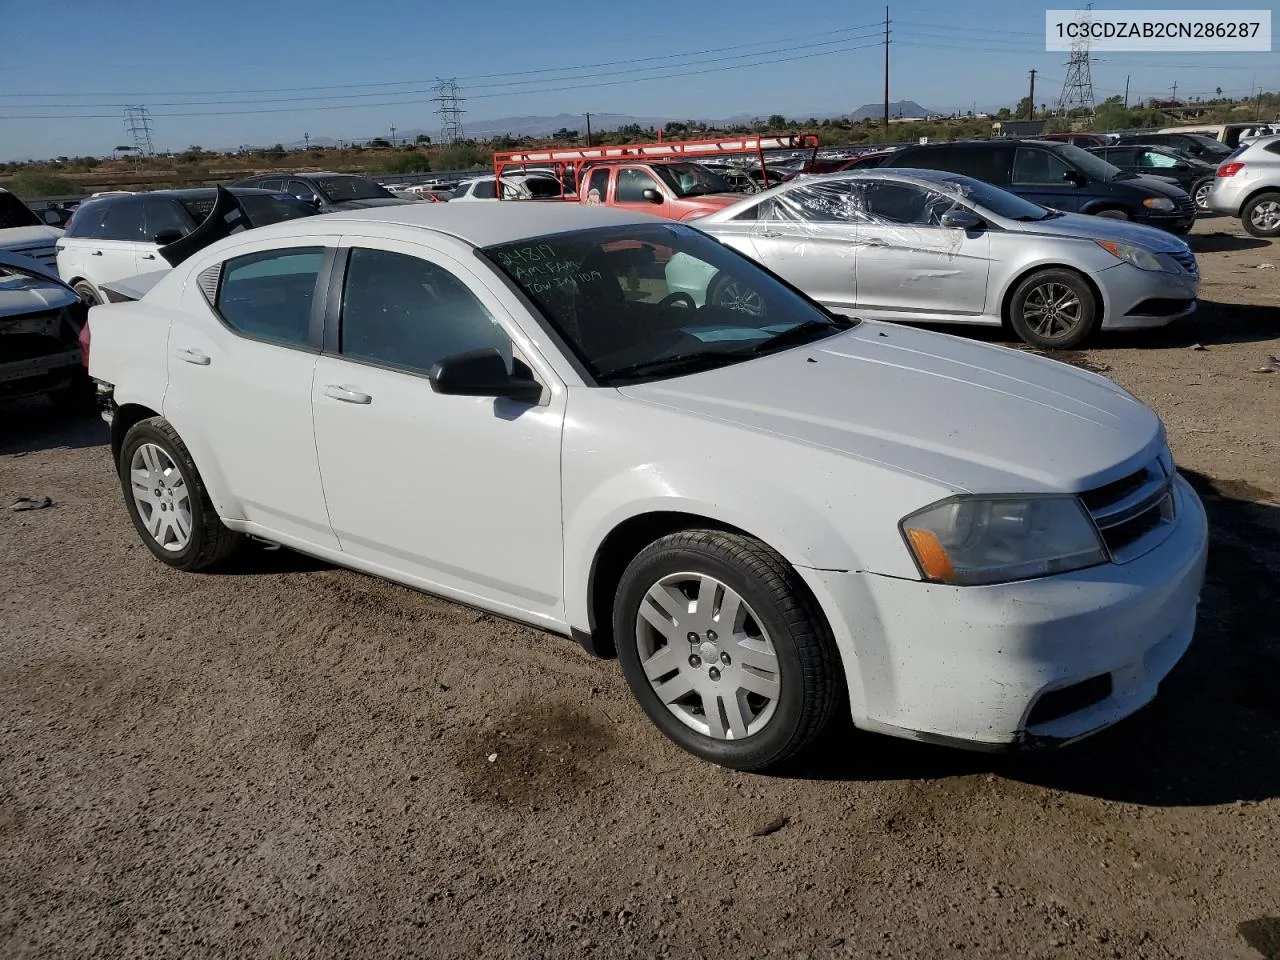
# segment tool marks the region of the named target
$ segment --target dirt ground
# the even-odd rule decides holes
[[[250,550],[228,573],[184,576],[152,560],[128,522],[98,419],[58,420],[36,403],[0,410],[0,957],[100,957],[779,958],[875,957],[1194,958],[1280,957],[1280,374],[1251,373],[1280,348],[1280,268],[1280,246],[1243,237],[1236,223],[1214,218],[1197,226],[1206,301],[1196,318],[1163,332],[1109,337],[1067,360],[1100,368],[1163,414],[1177,459],[1205,496],[1214,537],[1197,641],[1151,707],[1109,732],[1046,757],[998,759],[837,730],[806,760],[774,777],[731,773],[682,754],[653,729],[630,698],[615,663],[593,662],[572,643],[283,551]],[[7,505],[21,495],[53,497],[54,508],[15,514]]]

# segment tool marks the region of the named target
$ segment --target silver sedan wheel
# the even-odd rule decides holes
[[[760,732],[773,718],[781,691],[778,659],[769,636],[747,602],[726,584],[706,574],[678,573],[667,576],[650,587],[640,605],[636,620],[637,648],[641,665],[655,693],[677,719],[697,732],[718,740],[739,740]]]
[[[765,309],[761,295],[756,291],[744,286],[736,280],[730,279],[720,285],[716,293],[714,305],[758,317],[764,315]]]
[[[190,494],[185,480],[176,464],[165,450],[156,444],[143,443],[134,451],[130,465],[130,476],[133,498],[143,524],[151,537],[167,551],[180,552],[186,548],[191,539],[192,521]]]
[[[1280,201],[1268,200],[1257,204],[1253,209],[1250,215],[1251,222],[1258,230],[1269,231],[1280,229]]]
[[[1038,335],[1046,339],[1060,339],[1071,333],[1082,321],[1083,309],[1079,296],[1069,287],[1061,283],[1047,282],[1034,287],[1024,300],[1023,316],[1028,326]]]

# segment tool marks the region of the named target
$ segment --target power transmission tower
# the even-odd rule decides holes
[[[437,95],[432,101],[440,105],[435,112],[440,118],[440,138],[443,143],[453,143],[464,136],[461,120],[464,111],[461,106],[465,101],[460,95],[460,86],[453,80],[438,80],[435,88]]]
[[[146,106],[138,105],[124,107],[124,122],[127,133],[132,137],[135,155],[150,157],[154,155],[154,148],[152,134],[152,122]]]
[[[1089,50],[1089,40],[1086,31],[1078,31],[1078,36],[1072,40],[1070,57],[1066,65],[1067,73],[1057,107],[1058,113],[1063,117],[1069,116],[1072,111],[1083,109],[1089,116],[1095,112],[1095,102],[1091,76],[1091,60]],[[1090,23],[1092,3],[1077,18],[1077,24]]]

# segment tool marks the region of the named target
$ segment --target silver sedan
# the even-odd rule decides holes
[[[1196,257],[1182,239],[1157,229],[1116,220],[1057,212],[983,182],[942,171],[912,170],[863,171],[799,178],[689,223],[755,259],[833,311],[866,318],[927,323],[1009,324],[1022,340],[1045,349],[1075,348],[1097,329],[1161,327],[1196,308],[1199,277]],[[665,267],[668,290],[687,294],[697,306],[707,302],[751,312],[753,294],[677,255]]]

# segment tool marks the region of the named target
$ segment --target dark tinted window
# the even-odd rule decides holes
[[[997,144],[989,146],[973,147],[947,145],[903,150],[888,156],[881,165],[901,168],[908,167],[948,171],[992,183],[1000,184],[1009,182],[1009,147]]]
[[[284,187],[284,180],[281,178],[269,178],[247,184],[245,185],[261,189],[266,189],[276,191],[282,191]]]
[[[299,180],[290,180],[286,185],[285,192],[296,197],[315,196],[315,191],[313,187]]]
[[[317,280],[324,258],[324,249],[317,247],[299,247],[251,254],[225,261],[216,302],[217,312],[231,328],[247,336],[294,346],[308,346],[312,306]]]
[[[363,199],[392,198],[394,195],[372,180],[356,176],[338,176],[334,177],[317,177],[312,179],[323,195],[335,202]]]
[[[1020,147],[1016,150],[1013,172],[1014,183],[1027,184],[1062,184],[1070,168],[1061,160],[1048,150],[1029,147]]]
[[[40,225],[41,221],[35,215],[19,198],[7,191],[0,191],[0,229]]]
[[[863,200],[867,214],[873,221],[918,226],[936,226],[940,224],[941,215],[956,205],[956,198],[946,194],[926,191],[914,185],[890,181],[869,182],[865,188]]]
[[[104,201],[86,201],[77,208],[65,234],[69,238],[99,238],[101,234],[102,221],[110,204]]]
[[[1098,156],[1110,163],[1117,166],[1131,166],[1135,163],[1137,151],[1133,148],[1119,147],[1096,152]]]
[[[306,202],[282,195],[236,193],[236,197],[248,216],[250,225],[255,227],[316,214],[317,210]],[[203,222],[212,211],[215,201],[215,195],[208,195],[183,197],[181,203],[197,223]]]
[[[150,197],[145,199],[144,208],[146,221],[145,226],[145,240],[154,241],[156,236],[165,231],[177,231],[184,236],[191,230],[194,225],[177,200]]]
[[[341,353],[347,357],[387,364],[417,372],[428,372],[435,363],[454,354],[495,346],[510,362],[511,344],[508,336],[463,282],[444,268],[419,258],[387,251],[357,248],[351,251],[345,281],[341,318]]]
[[[643,194],[646,189],[658,189],[658,183],[644,170],[627,168],[618,170],[615,188],[615,202],[646,202]]]
[[[496,198],[496,182],[490,179],[477,181],[469,195],[478,199],[492,199]]]
[[[1280,154],[1280,139],[1263,145],[1263,149],[1274,154]]]
[[[591,172],[588,183],[588,195],[594,193],[598,193],[598,198],[601,203],[606,202],[608,198],[608,190],[610,171],[608,168],[600,168]]]
[[[143,232],[143,206],[141,197],[121,199],[113,202],[107,207],[98,236],[102,239],[140,242],[146,239]]]

